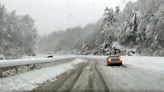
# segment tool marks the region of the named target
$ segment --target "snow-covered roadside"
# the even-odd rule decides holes
[[[41,58],[45,58],[50,54],[38,54],[35,56],[26,56],[26,55],[21,58],[22,59],[28,59]],[[51,54],[52,55],[55,57],[59,57],[58,56]]]
[[[83,62],[85,61],[82,59],[75,59],[75,60],[69,63],[67,63],[60,65],[55,66],[47,68],[43,68],[39,70],[36,70],[28,72],[15,76],[5,78],[1,78],[0,81],[0,92],[22,91],[29,91],[33,89],[34,88],[38,87],[38,85],[44,83],[45,81],[54,79],[55,77],[69,70],[74,68],[73,65]]]
[[[124,58],[124,62],[122,62],[128,65],[133,65],[134,68],[134,66],[137,67],[142,68],[147,70],[154,71],[163,72],[164,70],[163,66],[164,68],[164,57],[157,57],[143,56],[125,56]]]
[[[75,56],[58,56],[57,58],[57,56],[53,58],[36,58],[26,59],[22,59],[8,60],[0,60],[0,67],[4,67],[13,66],[20,65],[33,64],[38,63],[51,62],[58,60],[71,58],[75,58]]]
[[[20,59],[32,59],[43,58],[47,58],[48,55],[46,54],[38,54],[35,56],[24,56]],[[73,57],[75,55],[62,55],[52,54],[55,58],[68,57]]]

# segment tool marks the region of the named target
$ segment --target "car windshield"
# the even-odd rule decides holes
[[[0,92],[119,92],[164,92],[164,0],[0,0]]]

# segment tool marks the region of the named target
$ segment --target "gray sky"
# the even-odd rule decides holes
[[[107,6],[111,8],[115,7],[116,6],[120,6],[122,9],[125,5],[125,3],[129,0],[0,0],[1,2],[5,4],[6,9],[9,11],[16,10],[17,14],[22,14],[20,15],[29,14],[35,21],[35,23],[39,34],[45,34],[49,33],[53,31],[63,30],[70,27],[79,26],[84,26],[89,23],[93,23],[97,21],[100,17],[102,17],[104,9]]]

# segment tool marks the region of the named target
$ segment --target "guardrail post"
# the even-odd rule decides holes
[[[2,76],[2,69],[0,67],[0,79]]]

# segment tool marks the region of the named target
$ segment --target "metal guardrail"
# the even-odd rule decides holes
[[[76,58],[74,57],[69,57],[67,58],[56,58],[58,59],[52,58],[39,59],[23,60],[8,60],[1,62],[0,63],[0,78],[12,76],[22,73],[29,71],[30,71],[46,67],[48,67],[56,65],[65,63],[73,61]]]

